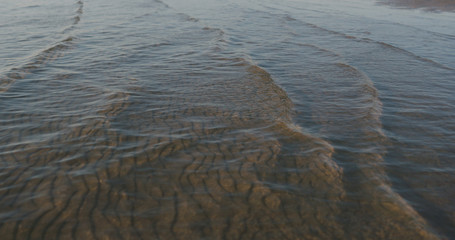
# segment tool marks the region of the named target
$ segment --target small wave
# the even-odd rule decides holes
[[[64,51],[72,47],[72,43],[75,37],[71,36],[67,36],[62,40],[54,44],[54,45],[43,50],[34,56],[30,58],[32,60],[26,63],[21,67],[15,67],[8,71],[8,73],[3,76],[0,75],[0,93],[8,92],[7,91],[16,80],[24,79],[26,75],[31,73],[36,70],[43,67],[48,63],[62,56],[63,56]],[[79,6],[76,12],[77,15],[73,17],[74,20],[71,26],[66,27],[62,32],[63,35],[73,30],[75,26],[80,22],[83,11],[83,1],[80,0],[76,2]]]
[[[153,44],[150,46],[154,47],[167,46],[172,45],[172,44],[167,42],[164,42],[160,43]]]
[[[170,6],[164,2],[160,0],[153,0],[156,2],[160,4],[161,4],[167,8],[170,8]]]
[[[294,120],[294,105],[287,92],[276,83],[270,73],[256,64],[251,60],[247,60],[248,58],[237,57],[239,58],[215,58],[216,61],[223,61],[227,65],[237,67],[244,67],[247,73],[240,88],[251,89],[241,94],[247,94],[251,96],[248,100],[243,102],[244,105],[249,106],[246,111],[254,111],[255,119],[260,119],[263,123],[268,126],[269,130],[276,133],[286,141],[290,141],[295,143],[304,142],[310,142],[315,145],[317,149],[325,149],[327,157],[332,155],[334,149],[328,142],[305,131],[303,127],[298,125]],[[337,169],[340,169],[335,162],[331,160],[327,160]],[[240,113],[240,117],[246,114]]]
[[[271,108],[278,113],[275,117],[277,119],[288,122],[290,123],[292,118],[291,116],[293,104],[291,100],[285,91],[275,83],[270,74],[266,71],[257,65],[252,64],[248,66],[247,71],[253,76],[252,78],[256,84],[256,86],[259,90],[259,93],[264,95],[268,104],[267,108]]]
[[[225,34],[223,30],[219,28],[204,27],[203,30],[207,31],[211,31],[216,32],[221,36]]]
[[[427,58],[419,56],[411,52],[401,48],[394,46],[390,44],[379,41],[372,40],[367,38],[365,38],[361,39],[368,42],[372,42],[380,45],[386,48],[391,49],[395,51],[398,51],[404,54],[412,57],[423,62],[426,62],[431,64],[437,67],[448,70],[455,70],[455,69],[449,67],[437,62]]]
[[[6,74],[6,76],[0,77],[0,93],[6,92],[15,81],[23,79],[27,76],[26,75],[31,73],[45,64],[55,59],[61,55],[58,51],[68,47],[64,44],[59,44],[43,51],[35,57],[34,57],[32,61],[19,68],[14,68],[9,71],[10,73]]]
[[[281,153],[284,159],[291,157],[296,165],[291,167],[301,169],[308,169],[314,176],[314,181],[321,181],[322,175],[326,182],[331,182],[332,185],[330,191],[333,196],[339,197],[344,195],[341,182],[343,169],[331,158],[334,152],[334,147],[328,142],[305,131],[303,127],[298,125],[293,119],[294,113],[294,105],[286,91],[276,84],[270,74],[264,69],[254,64],[243,59],[247,66],[247,71],[252,74],[256,84],[255,88],[259,89],[259,93],[265,97],[265,102],[256,102],[255,104],[263,106],[263,110],[270,118],[271,123],[270,130],[278,134],[280,142],[282,146]],[[288,146],[293,146],[289,150]],[[299,180],[304,182],[309,180]]]
[[[437,67],[448,70],[453,70],[455,69],[449,67],[430,59],[417,55],[414,53],[409,51],[392,45],[384,42],[374,40],[367,38],[360,38],[340,32],[332,30],[319,26],[315,24],[299,20],[295,20],[309,27],[316,29],[321,30],[328,33],[340,36],[347,39],[363,42],[379,44],[379,45],[395,50],[412,57],[418,60],[429,63]]]
[[[287,21],[297,21],[297,20],[289,15],[287,15],[283,18]]]
[[[358,39],[354,36],[350,35],[340,32],[335,31],[325,28],[322,27],[315,24],[301,21],[303,24],[309,27],[324,31],[335,35],[341,36],[347,39]]]
[[[179,13],[177,14],[181,17],[186,21],[191,22],[199,22],[199,19],[196,18],[189,15],[185,13]]]
[[[323,91],[332,93],[325,96],[315,93],[316,101],[320,102],[315,112],[319,112],[315,118],[316,122],[324,127],[324,133],[336,147],[333,156],[342,166],[349,166],[344,169],[350,173],[343,175],[344,186],[348,194],[344,197],[343,202],[360,202],[358,207],[365,214],[377,215],[381,217],[373,217],[366,222],[358,222],[359,226],[380,226],[392,235],[408,234],[431,239],[435,237],[425,221],[410,204],[404,198],[394,191],[384,168],[384,156],[388,140],[382,128],[381,118],[382,112],[382,104],[379,93],[371,80],[365,73],[346,63],[341,62],[333,65],[333,69],[327,67],[338,80],[327,80],[326,85],[322,85]],[[344,214],[350,218],[356,218],[355,214],[351,213],[351,206],[342,206]],[[409,226],[413,232],[403,233],[400,226]],[[325,80],[320,79],[321,84]]]
[[[46,49],[40,52],[40,53],[33,57],[31,61],[25,64],[21,67],[12,68],[4,77],[0,77],[0,93],[8,91],[11,85],[17,80],[24,79],[26,75],[32,73],[38,69],[43,67],[48,63],[62,56],[63,56],[63,52],[67,49],[71,47],[71,43],[74,38],[69,36],[53,46]]]
[[[40,5],[31,5],[23,7],[24,8],[38,8],[42,6]]]
[[[312,44],[304,43],[294,43],[299,46],[309,47],[317,50],[321,52],[328,53],[330,56],[338,58],[342,58],[342,55],[339,54],[331,50]]]

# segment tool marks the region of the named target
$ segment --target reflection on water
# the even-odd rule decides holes
[[[0,12],[0,35],[2,39],[0,57],[9,60],[0,64],[0,234],[6,239],[340,239],[442,239],[454,236],[455,210],[451,201],[455,196],[453,189],[454,98],[454,72],[451,62],[439,62],[437,57],[428,58],[388,43],[356,35],[356,31],[336,31],[310,21],[299,13],[319,7],[311,2],[304,11],[288,2],[284,6],[273,3],[214,2],[169,0],[102,1],[43,1],[30,5],[23,2],[7,4]],[[437,38],[441,48],[450,45],[451,35],[424,33],[429,39]],[[334,15],[326,9],[314,15],[323,18]],[[401,26],[402,31],[416,32],[415,27]]]

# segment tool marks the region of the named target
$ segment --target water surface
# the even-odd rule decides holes
[[[0,10],[0,200],[0,234],[6,239],[452,239],[455,234],[454,184],[455,102],[455,46],[454,13],[396,9],[368,1],[272,1],[160,0],[109,1],[7,1]]]

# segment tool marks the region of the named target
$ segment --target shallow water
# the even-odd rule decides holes
[[[0,234],[5,239],[452,239],[455,234],[454,148],[455,138],[455,44],[454,13],[396,9],[370,1],[291,1],[142,0],[126,1],[25,0],[4,3],[0,11],[0,206]]]

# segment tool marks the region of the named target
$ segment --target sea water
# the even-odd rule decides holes
[[[406,1],[332,0],[226,0],[131,0],[58,0],[15,1],[1,0],[0,16],[0,233],[3,239],[450,239],[455,236],[455,62],[455,15],[449,2],[435,0],[433,5],[409,5]]]

